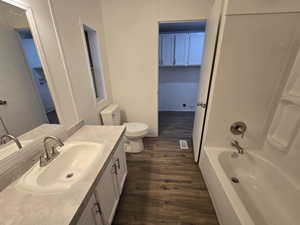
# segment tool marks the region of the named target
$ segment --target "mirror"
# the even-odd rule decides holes
[[[0,0],[0,160],[20,149],[20,145],[23,147],[31,142],[35,138],[37,134],[42,134],[46,124],[59,124],[59,122],[54,104],[49,89],[42,65],[40,59],[26,15],[26,11],[22,9],[4,2]]]

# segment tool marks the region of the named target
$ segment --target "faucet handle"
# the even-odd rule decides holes
[[[230,132],[231,130],[232,134],[237,135],[241,135],[242,139],[243,138],[245,133],[247,129],[247,127],[246,123],[242,122],[243,121],[240,121],[233,123],[230,128]]]

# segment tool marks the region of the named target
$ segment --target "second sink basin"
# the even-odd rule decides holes
[[[90,142],[69,142],[64,145],[60,150],[60,154],[52,161],[48,165],[44,167],[40,167],[38,163],[33,166],[19,181],[16,186],[24,190],[36,193],[58,193],[62,192],[71,188],[73,184],[81,180],[84,176],[88,174],[93,167],[100,159],[103,153],[103,149],[104,145]]]

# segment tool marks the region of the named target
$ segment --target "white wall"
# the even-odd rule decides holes
[[[70,76],[70,80],[79,115],[80,118],[85,120],[86,124],[100,124],[99,115],[99,111],[111,102],[111,93],[108,67],[106,61],[105,43],[104,36],[104,31],[102,25],[102,21],[99,0],[91,0],[87,2],[80,0],[72,1],[72,7],[66,7],[65,2],[58,0],[51,0],[56,23],[66,61]],[[82,30],[83,28],[83,24],[87,25],[97,32],[99,49],[102,59],[102,66],[106,87],[108,99],[104,100],[103,102],[97,103],[94,91],[87,53],[85,46],[85,41]]]
[[[14,27],[9,24],[10,21],[7,14],[7,11],[2,11],[1,4],[0,6],[0,41],[1,45],[0,54],[0,96],[6,100],[7,100],[8,104],[4,106],[0,106],[0,114],[4,121],[10,133],[16,136],[18,136],[44,123],[48,122],[41,105],[41,103],[33,83],[30,72],[25,59],[21,45]],[[1,130],[0,136],[3,135],[2,128]]]
[[[159,21],[201,20],[206,18],[213,1],[207,0],[189,0],[185,1],[179,0],[151,0],[147,1],[133,0],[119,1],[121,0],[101,0],[107,53],[111,78],[113,101],[121,106],[121,109],[126,113],[123,113],[123,119],[129,121],[137,121],[147,123],[150,128],[150,135],[158,136],[158,25]]]
[[[195,106],[197,102],[198,88],[200,69],[200,67],[160,67],[159,72],[159,111],[195,111]],[[186,104],[186,107],[183,107],[183,104]]]
[[[248,128],[245,137],[242,141],[242,145],[249,149],[261,148],[266,136],[269,125],[276,106],[276,100],[289,71],[291,65],[290,58],[296,54],[298,37],[300,36],[296,36],[297,27],[299,27],[299,16],[292,14],[255,14],[251,15],[236,15],[226,16],[225,21],[224,33],[221,33],[222,38],[222,42],[218,51],[218,59],[214,76],[213,92],[210,97],[209,106],[210,111],[207,128],[207,137],[206,144],[212,146],[221,146],[229,147],[233,138],[238,138],[231,134],[229,128],[232,123],[240,120],[246,122]]]

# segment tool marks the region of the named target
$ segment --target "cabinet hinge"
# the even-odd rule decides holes
[[[118,169],[120,169],[120,161],[119,157],[116,161],[117,163]]]
[[[101,216],[102,214],[101,206],[99,202],[97,202],[94,204],[96,208],[96,213],[99,213]]]

